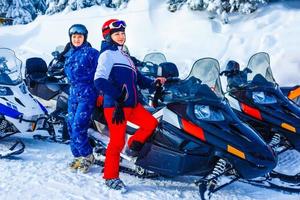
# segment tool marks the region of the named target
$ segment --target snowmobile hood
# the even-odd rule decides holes
[[[247,125],[241,121],[237,117],[230,107],[226,100],[217,102],[211,101],[204,101],[202,99],[198,101],[175,103],[170,104],[166,107],[171,110],[184,119],[182,122],[183,130],[189,131],[185,125],[189,122],[189,126],[193,126],[195,130],[203,130],[200,139],[216,148],[216,154],[221,157],[225,157],[232,161],[239,160],[244,162],[253,167],[253,172],[252,176],[255,177],[255,173],[260,173],[262,174],[267,173],[275,167],[277,160],[276,156],[271,148],[264,142],[263,138]],[[223,118],[215,118],[212,120],[207,120],[207,118],[202,120],[197,117],[195,113],[195,105],[203,105],[208,106],[212,113],[213,112],[222,113]],[[255,172],[257,167],[259,170]]]

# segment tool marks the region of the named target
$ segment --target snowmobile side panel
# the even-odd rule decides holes
[[[136,164],[146,169],[168,176],[175,176],[187,174],[196,175],[203,175],[207,173],[211,168],[212,164],[210,162],[212,158],[204,155],[203,156],[195,155],[191,155],[186,153],[180,152],[172,151],[163,147],[157,146],[159,145],[147,143],[143,149],[145,151],[148,149],[146,152],[142,152],[143,155],[139,157],[139,158],[136,162]]]
[[[5,115],[11,117],[15,119],[19,119],[22,114],[23,113],[21,113],[16,110],[12,108],[7,106],[0,103],[0,114]]]

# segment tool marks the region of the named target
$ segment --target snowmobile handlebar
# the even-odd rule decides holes
[[[154,96],[152,101],[152,105],[154,108],[158,106],[158,101],[164,102],[164,95],[168,94],[169,92],[164,90],[163,86],[159,80],[156,80],[155,83],[155,89]],[[166,78],[166,80],[165,84],[169,84],[174,83],[179,81],[181,80],[177,77],[168,77],[170,78]]]

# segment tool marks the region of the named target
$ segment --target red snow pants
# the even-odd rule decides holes
[[[127,107],[123,108],[124,113],[125,117],[125,121],[122,123],[117,125],[112,123],[113,112],[115,108],[104,108],[104,114],[108,125],[110,140],[106,152],[106,156],[104,168],[104,174],[103,178],[108,179],[119,178],[119,170],[120,154],[125,144],[126,129],[126,125],[127,121],[129,121],[139,126],[139,129],[135,133],[128,141],[128,146],[130,146],[133,141],[137,141],[143,143],[149,138],[154,130],[158,124],[158,121],[139,103],[135,108]]]

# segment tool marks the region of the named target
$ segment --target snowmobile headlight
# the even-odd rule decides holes
[[[253,92],[252,95],[253,100],[255,103],[262,104],[273,104],[277,102],[276,98],[272,95],[270,95],[264,92]]]
[[[225,119],[224,116],[221,111],[210,107],[211,106],[205,105],[195,105],[194,108],[194,113],[197,119],[208,121],[223,121]]]
[[[12,90],[8,87],[6,87],[0,86],[0,96],[6,96],[13,95],[13,94]]]

